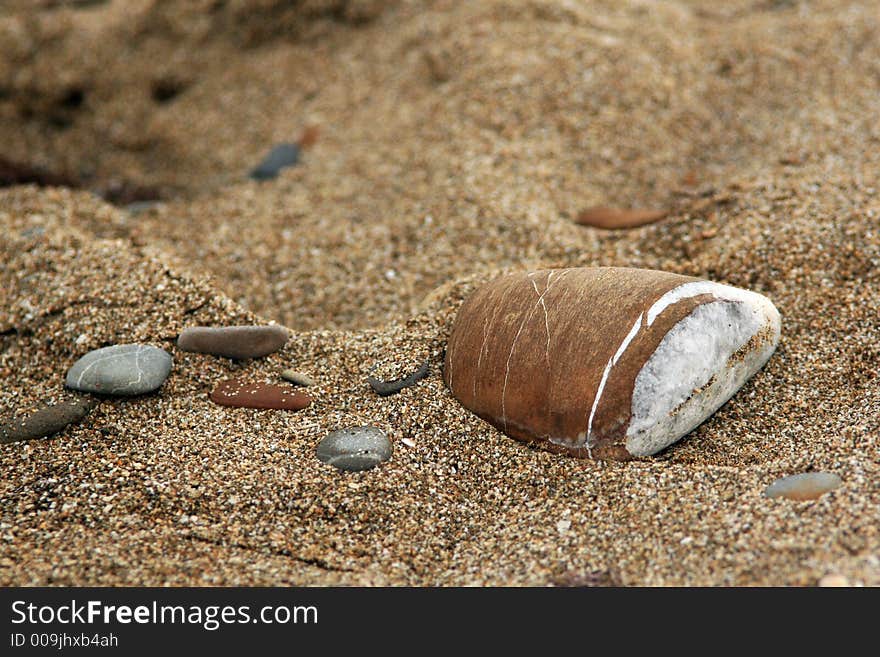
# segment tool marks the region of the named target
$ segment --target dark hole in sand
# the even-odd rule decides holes
[[[70,88],[60,100],[60,105],[65,108],[72,109],[80,108],[85,100],[85,93],[83,89],[79,88]]]
[[[179,95],[187,86],[186,82],[172,78],[162,78],[153,82],[151,90],[151,96],[154,101],[161,104],[169,102]]]
[[[77,187],[77,181],[64,174],[49,171],[41,167],[11,160],[0,156],[0,187],[15,185],[32,184],[43,186],[60,186]]]

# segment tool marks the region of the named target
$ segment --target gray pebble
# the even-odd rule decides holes
[[[91,411],[96,404],[95,400],[81,397],[68,397],[53,403],[46,403],[27,415],[14,417],[6,420],[0,420],[0,443],[8,443],[41,438],[50,436],[64,429],[67,425],[79,421]]]
[[[838,487],[842,484],[841,478],[836,474],[824,472],[809,472],[780,478],[767,487],[764,493],[765,497],[774,498],[781,497],[796,500],[810,500],[818,498],[823,494]]]
[[[259,164],[258,166],[251,171],[250,177],[255,180],[268,180],[276,177],[283,168],[297,164],[299,157],[299,145],[291,143],[283,143],[274,147]]]
[[[372,468],[389,459],[392,453],[392,447],[391,443],[383,431],[373,425],[347,428],[331,432],[318,445],[316,451],[318,459],[339,469],[350,471],[360,471]]]
[[[288,330],[280,325],[266,326],[190,327],[183,330],[177,340],[177,347],[183,351],[205,353],[235,359],[258,358],[272,353],[282,348],[289,338]]]
[[[139,214],[148,212],[161,205],[161,201],[146,200],[148,201],[135,201],[125,206],[125,210],[131,214]]]
[[[286,369],[281,372],[280,376],[284,379],[297,385],[305,387],[316,385],[316,381],[312,378],[305,374],[292,369]]]
[[[170,372],[172,364],[172,356],[164,350],[153,346],[135,344],[121,344],[107,347],[91,351],[77,361],[67,373],[66,385],[75,390],[102,394],[131,396],[152,392],[160,387]]]

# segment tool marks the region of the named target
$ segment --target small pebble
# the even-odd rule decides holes
[[[267,180],[275,178],[282,169],[286,167],[292,166],[298,163],[300,150],[298,144],[287,143],[283,143],[274,147],[259,164],[258,166],[251,171],[250,177],[255,180]]]
[[[666,211],[638,209],[628,209],[601,207],[594,207],[583,210],[579,213],[574,221],[579,224],[610,230],[617,229],[633,228],[656,222],[666,217],[668,213]]]
[[[403,378],[389,381],[383,381],[371,376],[368,377],[368,382],[374,391],[381,396],[387,396],[398,393],[403,389],[414,385],[429,374],[429,362],[425,362],[413,373]]]
[[[392,453],[392,445],[383,431],[375,426],[362,426],[346,428],[331,432],[317,445],[316,452],[318,459],[339,469],[349,471],[360,471],[370,469],[389,459]]]
[[[311,397],[288,386],[282,386],[265,383],[254,383],[238,380],[230,380],[220,383],[210,394],[211,401],[220,405],[238,407],[262,409],[292,410],[296,411],[306,408],[312,401]]]
[[[817,584],[821,587],[848,587],[852,586],[848,579],[842,575],[834,573],[824,575]]]
[[[54,403],[46,403],[27,415],[15,417],[5,420],[0,420],[0,443],[7,443],[41,438],[50,436],[59,432],[67,426],[84,418],[96,405],[96,400],[82,397],[68,397]]]
[[[316,385],[316,381],[307,375],[292,369],[286,369],[281,372],[280,376],[286,380],[300,386],[306,387]]]
[[[783,497],[789,499],[801,501],[815,499],[827,492],[837,488],[842,484],[841,478],[836,474],[824,472],[809,472],[781,478],[772,483],[764,492],[765,496],[771,498]]]
[[[152,392],[161,386],[169,374],[172,366],[172,358],[169,353],[159,347],[137,344],[120,344],[91,351],[75,362],[66,375],[66,385],[75,390],[102,394],[132,396]]]
[[[272,353],[282,348],[289,338],[288,330],[281,325],[264,326],[190,327],[183,330],[177,339],[177,347],[183,351],[209,354],[234,359],[258,358]]]
[[[146,200],[144,201],[137,201],[130,203],[125,206],[126,211],[131,214],[141,214],[152,210],[161,204],[161,201],[151,200]]]

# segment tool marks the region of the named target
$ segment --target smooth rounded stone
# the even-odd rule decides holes
[[[823,576],[818,582],[818,586],[824,588],[851,587],[852,585],[850,581],[843,575],[835,573],[830,573]]]
[[[288,386],[281,386],[267,383],[251,382],[239,380],[228,380],[218,384],[210,394],[211,401],[220,405],[238,407],[261,409],[292,410],[297,411],[305,408],[313,401],[309,396]]]
[[[771,498],[785,498],[799,501],[816,499],[825,493],[839,487],[842,483],[842,479],[836,474],[824,472],[809,472],[789,476],[781,478],[772,483],[764,492],[765,496]]]
[[[158,389],[169,375],[172,365],[172,356],[163,349],[153,346],[137,344],[120,344],[91,351],[77,361],[67,373],[66,385],[75,390],[103,394],[129,396],[144,394]]]
[[[660,210],[628,209],[601,207],[593,207],[581,211],[575,219],[576,223],[608,230],[634,228],[656,222],[666,217],[668,213]]]
[[[209,354],[234,359],[259,358],[280,350],[289,338],[288,330],[282,326],[246,326],[208,327],[201,326],[185,328],[178,337],[177,347],[183,351]]]
[[[293,143],[283,143],[274,147],[265,157],[258,166],[251,171],[250,177],[255,180],[266,180],[275,178],[283,168],[298,164],[300,150],[298,145]]]
[[[54,402],[46,402],[33,411],[25,415],[21,415],[5,420],[0,420],[0,443],[6,443],[43,438],[53,435],[61,431],[70,424],[80,421],[95,407],[97,402],[93,399],[82,397],[66,397]]]
[[[305,387],[316,385],[317,382],[312,378],[305,374],[289,368],[281,372],[280,376],[286,380],[297,385]]]
[[[515,439],[538,444],[550,450],[580,457],[627,459],[655,454],[690,432],[719,408],[771,357],[780,337],[780,315],[769,299],[756,293],[708,281],[660,271],[605,267],[532,271],[503,276],[477,289],[462,305],[456,317],[447,346],[443,378],[455,397],[467,408]]]
[[[360,471],[370,469],[389,459],[392,454],[392,444],[382,430],[373,426],[360,426],[342,429],[331,432],[317,445],[316,452],[318,459],[339,469],[349,471]]]

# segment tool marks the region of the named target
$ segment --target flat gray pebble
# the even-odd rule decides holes
[[[33,411],[27,414],[0,421],[0,443],[8,443],[41,438],[50,436],[59,432],[69,425],[82,419],[95,407],[96,401],[92,399],[79,397],[68,397],[53,403],[45,403]]]
[[[329,434],[317,445],[316,452],[318,459],[339,469],[349,471],[360,471],[372,468],[389,459],[392,453],[392,444],[382,430],[373,426],[360,426],[347,428],[334,431]]]
[[[185,328],[178,337],[177,347],[183,351],[203,353],[235,359],[258,358],[272,353],[282,348],[289,338],[289,331],[280,325],[262,326],[243,325],[243,326],[209,327],[202,326]]]
[[[120,344],[91,351],[78,360],[67,373],[66,384],[70,389],[101,394],[130,396],[148,393],[158,389],[169,375],[172,365],[172,356],[163,349],[148,345],[134,344]]]
[[[255,180],[266,180],[275,178],[283,168],[297,164],[299,159],[299,145],[291,143],[283,143],[274,147],[265,157],[258,166],[251,171],[250,177]]]
[[[842,483],[841,478],[836,474],[824,472],[809,472],[788,476],[777,480],[765,489],[764,495],[770,498],[776,498],[781,497],[796,500],[812,500],[831,490],[838,488]]]

